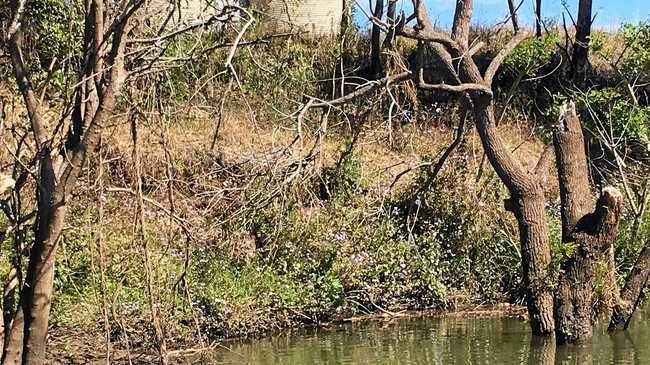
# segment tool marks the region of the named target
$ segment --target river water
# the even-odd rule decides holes
[[[271,336],[261,339],[228,343],[201,362],[216,364],[302,365],[307,364],[627,364],[650,364],[650,310],[637,315],[628,332],[611,335],[601,326],[597,327],[593,341],[589,344],[580,346],[556,346],[554,340],[542,340],[532,337],[527,323],[517,318],[467,318],[455,316],[432,318],[410,318],[339,325],[326,328],[296,331]]]

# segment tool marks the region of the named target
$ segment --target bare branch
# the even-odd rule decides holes
[[[528,32],[520,32],[515,35],[507,44],[497,55],[491,62],[487,69],[485,73],[484,80],[487,85],[491,85],[494,77],[503,62],[522,41],[528,36]]]
[[[316,107],[320,108],[341,105],[349,102],[383,87],[387,87],[392,84],[398,83],[409,80],[413,78],[413,73],[410,71],[405,71],[396,75],[388,76],[379,80],[369,82],[363,85],[353,92],[337,99],[330,101],[325,101],[317,103],[312,103],[311,107]]]
[[[452,29],[452,38],[461,45],[463,49],[467,49],[469,44],[469,31],[473,8],[473,0],[457,0]]]
[[[491,96],[492,92],[491,88],[483,84],[475,83],[463,83],[459,85],[451,85],[442,83],[440,84],[427,84],[424,80],[423,76],[423,72],[424,71],[420,70],[418,81],[418,87],[427,90],[437,90],[456,93],[473,92],[479,92],[484,93]]]
[[[48,139],[46,128],[40,110],[40,103],[31,82],[29,72],[25,64],[22,47],[22,32],[21,28],[26,2],[26,0],[18,0],[12,9],[13,17],[7,35],[7,41],[16,80],[20,91],[24,100],[35,139],[38,150],[42,150],[43,146],[47,143]]]

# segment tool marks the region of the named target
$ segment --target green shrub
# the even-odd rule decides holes
[[[83,11],[79,10],[82,5],[74,1],[56,0],[35,0],[27,2],[26,16],[27,26],[28,46],[31,50],[29,54],[31,63],[38,63],[40,68],[47,68],[54,59],[60,64],[71,56],[81,56],[81,39],[83,32]]]
[[[624,41],[624,48],[625,52],[622,57],[621,62],[622,70],[630,80],[639,75],[643,75],[642,79],[646,79],[650,73],[650,23],[643,22],[636,25],[630,24],[623,25],[622,30]]]
[[[531,76],[537,74],[538,71],[550,62],[557,48],[556,45],[559,39],[558,35],[553,32],[548,33],[541,37],[530,37],[520,43],[506,59],[504,64],[525,75]]]
[[[572,98],[576,103],[577,108],[585,127],[589,132],[587,136],[597,145],[601,142],[626,141],[625,145],[636,144],[650,152],[650,145],[650,108],[638,105],[629,99],[629,94],[622,92],[615,88],[606,88],[602,89],[592,89],[585,93],[576,92],[569,96],[557,94],[551,96],[551,104],[546,113],[546,117],[551,125],[556,123],[559,116],[559,107]],[[604,137],[608,141],[603,141]]]
[[[412,192],[407,192],[399,205],[403,233],[411,236],[415,245],[428,255],[437,256],[435,264],[442,282],[448,290],[465,291],[484,300],[493,300],[508,294],[516,297],[520,287],[520,257],[518,240],[511,219],[502,211],[501,202],[505,194],[500,182],[491,179],[482,190],[469,183],[473,178],[471,169],[459,162],[453,171],[441,174],[429,189],[424,192],[413,202]],[[415,186],[419,188],[429,180],[430,170],[425,166]]]

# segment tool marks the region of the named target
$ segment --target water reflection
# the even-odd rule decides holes
[[[496,319],[492,318],[414,318],[383,322],[370,322],[359,324],[349,324],[323,329],[314,329],[274,335],[263,339],[230,343],[207,358],[195,359],[198,363],[278,365],[283,364],[486,364],[650,364],[650,326],[646,313],[637,318],[628,332],[611,335],[603,328],[597,328],[593,342],[577,346],[556,346],[554,339],[532,338],[527,323],[513,318]]]

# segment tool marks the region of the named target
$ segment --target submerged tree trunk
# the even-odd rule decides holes
[[[552,365],[556,364],[556,360],[557,345],[555,339],[551,337],[539,337],[535,336],[531,338],[530,345],[530,349],[528,355],[528,365]]]
[[[611,188],[605,188],[593,212],[588,174],[587,160],[581,123],[577,115],[573,103],[561,107],[560,123],[554,134],[554,143],[556,154],[556,160],[560,189],[563,243],[575,243],[575,251],[570,259],[562,264],[558,286],[555,296],[554,314],[556,322],[556,335],[559,342],[564,343],[580,342],[591,338],[595,316],[594,299],[594,283],[597,277],[599,264],[608,258],[606,253],[616,235],[622,206],[622,197],[618,190]]]
[[[510,199],[506,201],[506,209],[514,214],[518,221],[524,284],[526,288],[526,298],[531,328],[534,335],[544,336],[551,335],[554,331],[553,308],[553,296],[548,284],[548,272],[551,261],[548,226],[546,217],[544,189],[538,178],[528,173],[513,157],[508,147],[504,145],[496,130],[496,124],[491,101],[473,98],[475,121],[487,156],[493,167],[509,190],[511,195]]]

